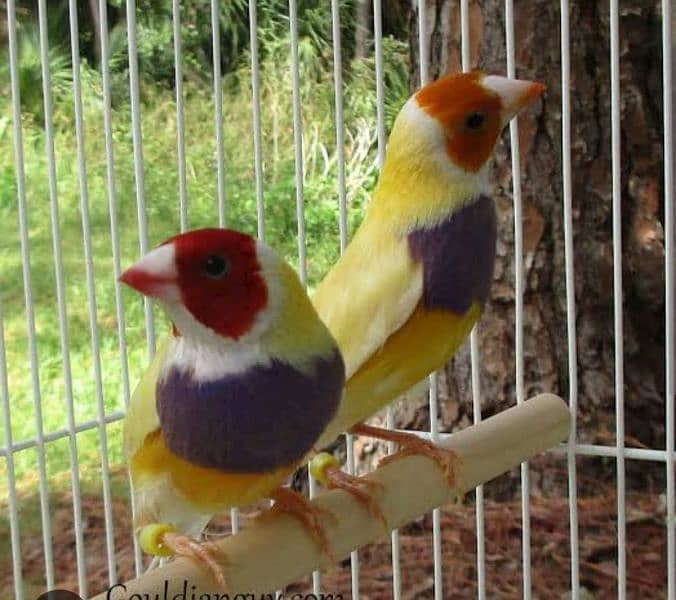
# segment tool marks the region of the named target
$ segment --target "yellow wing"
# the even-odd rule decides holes
[[[401,327],[411,315],[420,300],[422,292],[422,266],[411,259],[405,234],[400,236],[377,225],[377,213],[370,211],[344,254],[321,283],[312,297],[312,301],[321,318],[335,338],[343,355],[348,379],[384,344],[391,334]]]
[[[465,340],[481,313],[481,305],[475,302],[468,312],[462,315],[440,310],[428,311],[420,304],[404,325],[388,338],[380,350],[369,358],[347,382],[344,395],[338,412],[325,431],[316,447],[321,447],[329,443],[342,432],[370,417],[416,384],[428,374],[442,367]]]
[[[124,425],[124,447],[126,456],[131,457],[136,453],[143,443],[147,435],[151,433],[160,427],[159,419],[156,408],[156,383],[171,340],[171,335],[168,335],[160,344],[150,365],[146,370],[133,392]]]

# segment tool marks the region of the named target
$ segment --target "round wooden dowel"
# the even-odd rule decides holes
[[[455,451],[459,458],[456,474],[456,487],[451,489],[437,464],[424,456],[403,457],[375,470],[369,477],[382,485],[380,500],[389,527],[396,528],[518,465],[529,458],[550,448],[567,437],[570,426],[570,414],[564,400],[552,394],[542,394],[444,439],[441,445]],[[269,592],[301,578],[317,568],[330,566],[327,557],[320,555],[312,539],[295,518],[282,514],[264,513],[242,532],[218,542],[228,560],[223,566],[230,598],[236,594]],[[155,598],[171,600],[174,596],[199,599],[201,594],[211,594],[210,598],[218,598],[218,591],[207,573],[190,560],[181,558],[97,596],[98,600],[138,598]],[[335,518],[325,518],[326,531],[337,558],[344,558],[352,550],[389,534],[380,521],[371,517],[357,501],[343,491],[328,491],[312,501],[331,512]]]

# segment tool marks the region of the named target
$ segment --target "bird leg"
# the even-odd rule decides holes
[[[351,433],[393,442],[399,444],[400,450],[396,453],[382,459],[379,465],[384,465],[399,457],[421,454],[433,460],[441,467],[448,481],[448,485],[452,487],[456,485],[455,474],[455,466],[459,458],[454,451],[440,447],[432,442],[421,438],[414,434],[390,430],[363,424],[359,424],[351,429]]]
[[[334,456],[328,453],[322,452],[313,457],[310,466],[310,473],[328,489],[340,489],[351,495],[364,506],[367,511],[374,517],[382,521],[386,529],[389,529],[384,513],[375,495],[381,491],[383,486],[375,481],[345,473]]]
[[[162,542],[165,547],[172,551],[174,555],[178,555],[191,558],[206,569],[213,577],[217,583],[223,590],[227,589],[226,581],[219,562],[223,562],[225,557],[223,552],[218,545],[212,542],[198,542],[190,537],[172,532],[167,532],[162,535]]]
[[[281,486],[275,490],[269,496],[274,502],[273,510],[288,513],[298,518],[313,537],[323,553],[325,553],[334,563],[336,559],[335,554],[326,534],[324,527],[322,524],[321,519],[328,516],[335,518],[333,514],[328,510],[315,505],[302,494],[288,488]]]

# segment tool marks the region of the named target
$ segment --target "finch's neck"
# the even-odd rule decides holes
[[[436,138],[436,133],[428,119],[421,121],[419,110],[408,107],[398,118],[391,136],[385,161],[369,210],[375,217],[386,216],[380,220],[383,225],[390,226],[397,232],[404,233],[421,226],[433,226],[441,222],[457,209],[478,196],[487,192],[487,164],[476,172],[467,171],[453,164],[446,153],[445,144]]]

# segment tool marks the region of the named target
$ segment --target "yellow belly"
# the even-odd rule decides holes
[[[195,465],[178,456],[169,450],[164,443],[163,437],[159,428],[147,436],[139,449],[131,458],[130,465],[134,486],[138,489],[160,478],[169,477],[173,487],[197,509],[206,512],[220,512],[229,508],[247,505],[267,496],[275,489],[283,484],[300,463],[282,467],[268,473],[228,473]]]

